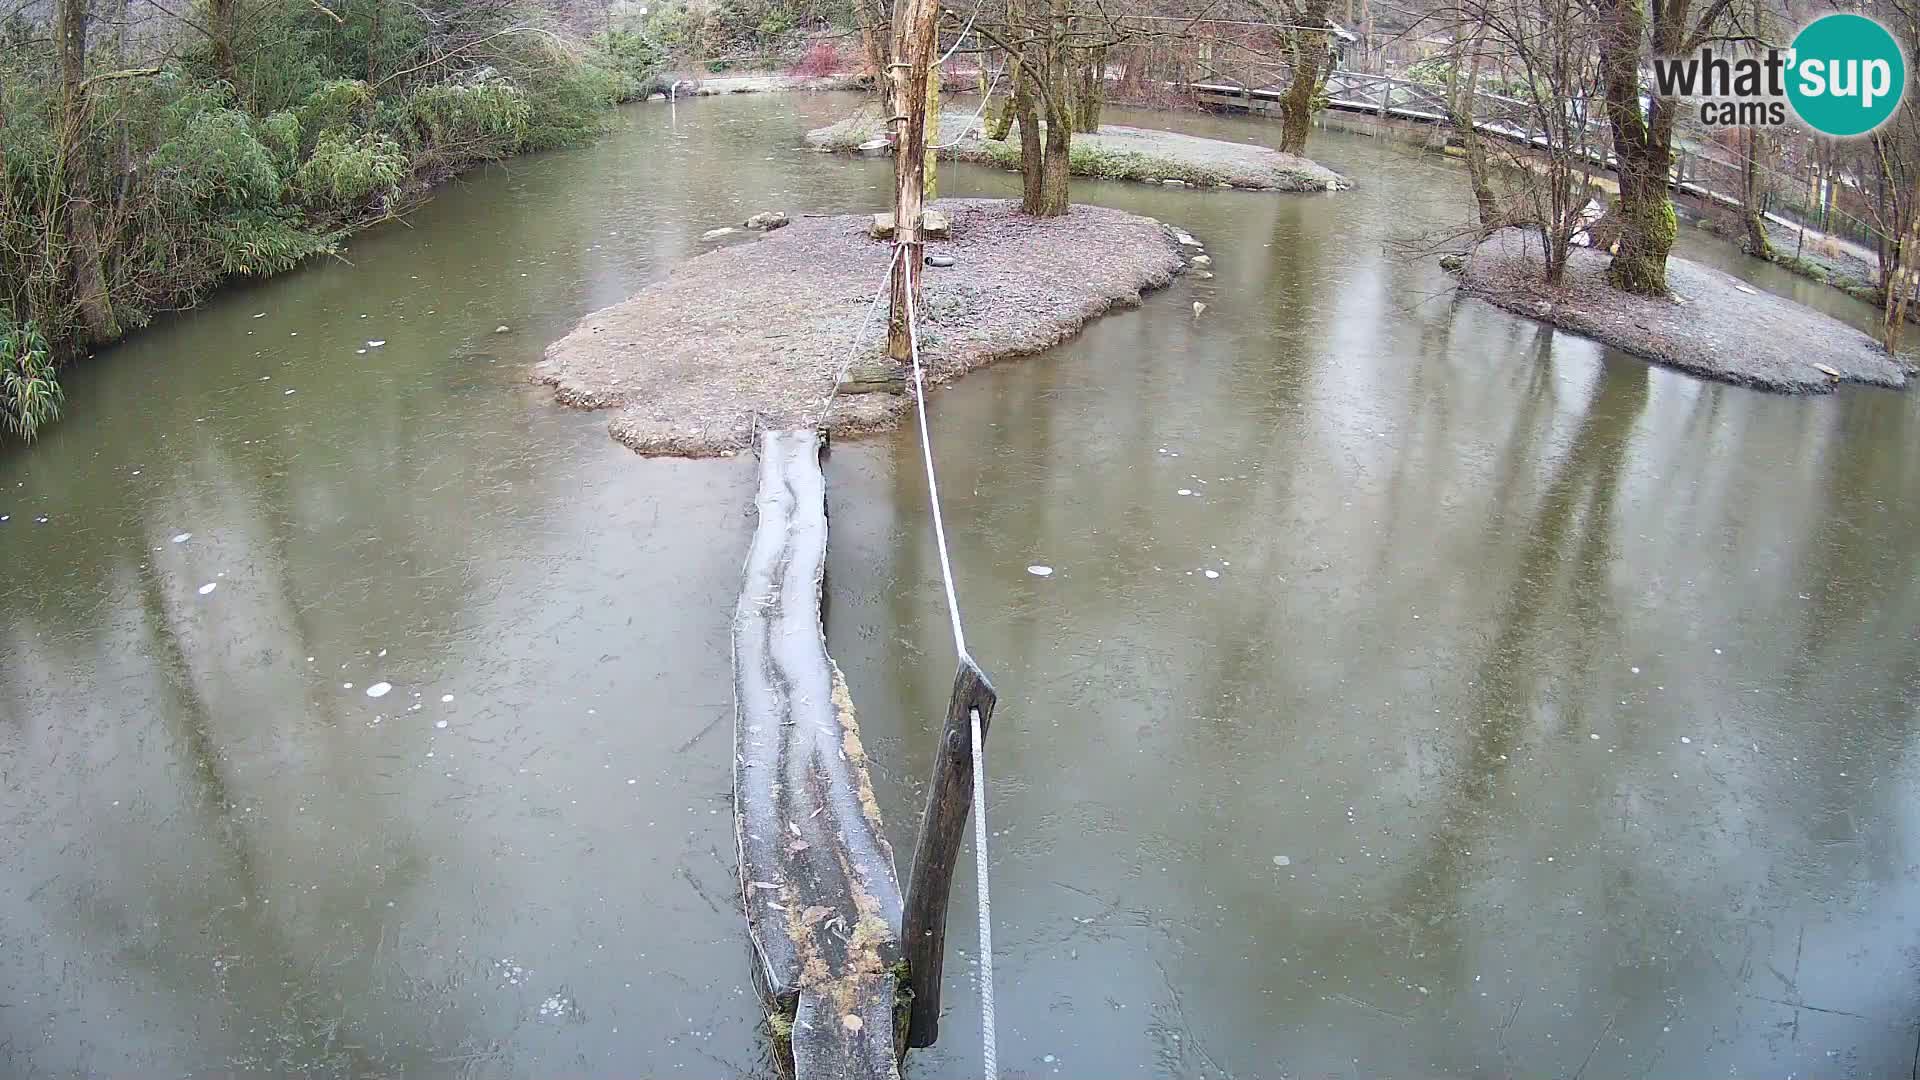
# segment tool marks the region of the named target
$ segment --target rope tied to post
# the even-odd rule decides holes
[[[964,704],[970,745],[971,805],[976,866],[977,920],[984,1076],[997,1077],[997,1051],[985,795],[984,734],[996,697],[967,650],[937,484],[937,475],[925,405],[926,379],[920,355],[914,290],[905,288],[905,321],[917,417],[942,580],[959,667],[947,731],[953,730],[954,710]],[[930,827],[935,819],[938,790],[930,795],[927,822],[923,823],[921,849],[917,854],[913,880],[916,891],[922,884]],[[930,965],[935,984],[931,988],[937,1003],[939,960],[937,954]],[[917,1003],[925,987],[921,970],[913,971]],[[896,265],[905,246],[896,241]],[[924,1022],[930,1029],[937,1023],[937,1016]],[[910,908],[918,908],[911,893],[908,899]],[[915,1015],[916,1033],[924,1018]],[[943,942],[944,928],[936,928]]]

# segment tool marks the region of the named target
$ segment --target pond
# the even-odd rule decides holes
[[[1206,241],[1217,279],[1185,279],[1045,354],[980,371],[929,399],[968,641],[1003,693],[988,754],[1000,1055],[1009,1072],[1034,1076],[1895,1076],[1912,1068],[1919,1015],[1920,805],[1914,722],[1920,703],[1920,414],[1909,396],[1866,390],[1795,400],[1694,381],[1468,300],[1384,241],[1459,213],[1465,184],[1448,163],[1397,141],[1325,131],[1311,152],[1361,182],[1354,192],[1299,197],[1078,183],[1075,197],[1161,217]],[[771,1076],[735,893],[728,626],[751,522],[752,462],[640,460],[525,378],[547,341],[707,247],[700,234],[763,209],[828,214],[883,206],[891,165],[804,152],[799,135],[850,108],[849,97],[792,95],[631,107],[604,142],[479,173],[330,262],[221,295],[70,371],[68,418],[0,464],[0,1047],[8,1075]],[[859,708],[880,799],[904,872],[953,659],[912,429],[832,449],[828,636]],[[909,1060],[915,1078],[978,1075],[970,861],[962,859],[941,1045]],[[1111,119],[1273,143],[1264,121],[1117,113]],[[944,194],[1009,195],[1013,176],[942,163]],[[1820,301],[1865,326],[1873,313],[1835,294]]]

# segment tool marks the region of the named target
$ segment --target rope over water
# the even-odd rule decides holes
[[[978,708],[969,710],[973,772],[972,808],[976,869],[982,1035],[983,1045],[983,1074],[990,1080],[997,1076],[997,1054],[990,903],[988,869],[983,740]],[[962,662],[969,659],[957,600],[937,486],[936,472],[925,408],[925,381],[918,348],[917,315],[912,288],[906,290],[906,326],[915,390],[915,400],[929,490],[930,504],[943,580],[957,656]]]

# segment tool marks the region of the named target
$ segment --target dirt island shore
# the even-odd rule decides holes
[[[884,350],[885,310],[872,311],[893,247],[870,236],[866,214],[801,218],[764,236],[699,255],[629,299],[588,316],[571,333],[549,346],[533,377],[555,388],[559,400],[574,407],[617,410],[608,427],[617,440],[641,453],[700,457],[747,448],[755,426],[813,426],[844,435],[888,427],[912,404],[909,395],[891,392],[832,393],[851,356],[858,370],[872,371]],[[1145,291],[1167,285],[1186,264],[1180,232],[1153,219],[1106,208],[1076,205],[1063,218],[1039,219],[1021,215],[1014,203],[996,200],[942,200],[932,205],[951,219],[952,239],[928,242],[927,255],[951,257],[953,265],[924,268],[921,353],[934,383],[945,382],[988,362],[1047,349],[1112,307],[1137,304]]]
[[[1606,282],[1607,253],[1580,246],[1572,249],[1561,289],[1544,284],[1542,246],[1537,236],[1514,227],[1495,232],[1456,265],[1461,291],[1507,309],[1583,335],[1649,361],[1706,378],[1764,390],[1788,393],[1826,393],[1842,382],[1903,389],[1910,377],[1906,367],[1864,332],[1785,298],[1752,288],[1731,275],[1674,255],[1668,261],[1669,298],[1638,297],[1613,288]]]

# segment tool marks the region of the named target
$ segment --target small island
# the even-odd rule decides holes
[[[1309,159],[1260,145],[1231,142],[1161,130],[1102,124],[1096,132],[1075,132],[1069,153],[1070,174],[1098,179],[1125,180],[1180,186],[1294,192],[1347,190],[1353,184],[1348,178]],[[942,113],[933,147],[939,158],[1020,170],[1021,150],[1018,138],[998,140],[987,137],[982,121],[969,113]],[[852,152],[885,139],[887,128],[881,109],[870,105],[838,123],[808,132],[807,143],[823,150]]]
[[[1560,285],[1545,282],[1543,242],[1532,231],[1510,227],[1493,232],[1468,254],[1448,263],[1458,273],[1460,290],[1501,307],[1589,337],[1646,360],[1706,378],[1764,390],[1789,393],[1826,393],[1842,382],[1901,389],[1908,379],[1904,365],[1865,333],[1786,298],[1752,288],[1731,275],[1675,255],[1666,260],[1667,296],[1642,296],[1615,288],[1607,281],[1608,253],[1591,247],[1572,246]]]
[[[894,246],[874,237],[870,215],[802,217],[760,239],[705,252],[625,301],[594,313],[547,349],[534,378],[555,388],[560,401],[576,407],[618,409],[609,426],[614,438],[644,455],[716,456],[745,449],[757,427],[822,427],[842,435],[889,427],[911,404],[899,368],[884,358],[885,306],[873,310]],[[1021,214],[1017,203],[995,200],[939,200],[931,207],[950,221],[951,238],[927,242],[928,259],[952,265],[924,267],[921,347],[929,381],[940,384],[994,360],[1046,350],[1114,306],[1136,305],[1146,291],[1169,284],[1198,252],[1197,242],[1154,219],[1103,207],[1075,205],[1063,216],[1037,218]]]

